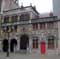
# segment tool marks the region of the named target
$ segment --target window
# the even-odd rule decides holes
[[[52,38],[53,39],[48,39],[48,49],[54,49],[54,39]]]
[[[29,14],[21,14],[20,19],[20,21],[28,21],[30,17],[29,18]]]
[[[18,20],[18,16],[16,15],[17,16],[12,16],[11,21],[13,22],[17,22]]]
[[[15,25],[11,27],[11,32],[15,31],[16,33],[17,31],[17,25]]]
[[[9,31],[9,27],[8,26],[4,26],[2,27],[3,31],[4,32],[8,32]]]
[[[17,33],[17,25],[16,26],[15,24],[14,29]]]
[[[40,29],[45,29],[45,23],[40,23]]]
[[[58,28],[58,26],[57,22],[54,22],[54,28]]]
[[[33,39],[33,49],[37,49],[38,47],[38,39],[36,38],[37,39]]]
[[[4,23],[9,23],[9,18],[10,17],[6,16],[4,18]]]
[[[37,30],[38,28],[38,24],[36,23],[34,24],[33,25],[33,30]]]
[[[48,23],[47,24],[47,28],[50,29],[54,28],[54,23],[52,22]]]
[[[15,26],[3,26],[2,28],[4,33],[5,32],[9,32],[7,31],[13,32],[13,31],[17,32],[17,25],[13,25]]]

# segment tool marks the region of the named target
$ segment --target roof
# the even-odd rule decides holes
[[[34,19],[31,20],[32,23],[38,23],[41,22],[39,23],[48,22],[54,22],[59,21],[57,17],[58,16],[52,16],[50,17],[45,17]]]
[[[32,6],[27,6],[25,7],[21,7],[13,9],[2,11],[5,12],[11,11],[19,9],[31,8],[38,14],[40,13]]]

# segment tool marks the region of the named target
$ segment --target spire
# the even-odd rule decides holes
[[[21,8],[23,8],[23,2],[21,2]]]
[[[32,3],[30,3],[30,6],[32,6]]]
[[[50,15],[51,16],[53,16],[53,12],[51,10]]]

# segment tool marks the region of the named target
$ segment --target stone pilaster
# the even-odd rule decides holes
[[[11,16],[9,16],[9,23],[13,22],[11,20]]]
[[[20,16],[18,14],[18,23],[20,20]]]

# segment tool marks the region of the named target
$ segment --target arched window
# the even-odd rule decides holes
[[[49,36],[48,39],[48,49],[54,49],[54,36]]]
[[[38,47],[38,38],[37,37],[33,37],[33,46],[32,44],[33,49],[37,49]]]
[[[33,30],[37,30],[38,28],[38,23],[34,23],[33,25],[32,23],[33,29]]]
[[[3,26],[2,28],[3,32],[8,32],[9,31],[9,27],[7,26]]]
[[[18,16],[16,15],[14,16],[12,16],[11,19],[12,23],[19,21],[18,20]]]
[[[11,32],[15,31],[16,33],[17,31],[17,25],[13,25],[15,26],[11,26]]]
[[[48,24],[47,22],[47,28],[49,29],[53,29],[54,27],[54,23],[53,22],[49,22]]]
[[[40,23],[40,28],[41,30],[46,28],[45,25],[45,23]]]

